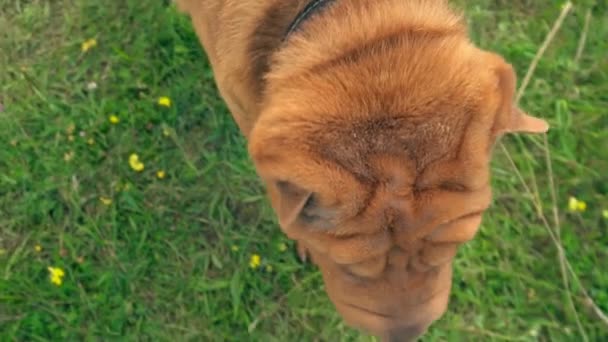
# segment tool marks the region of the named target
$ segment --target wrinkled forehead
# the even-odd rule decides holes
[[[394,167],[404,169],[414,177],[418,176],[431,165],[446,161],[453,161],[463,155],[477,153],[480,146],[490,144],[489,139],[483,137],[485,131],[471,124],[472,115],[464,113],[442,113],[438,115],[410,117],[404,116],[376,116],[349,122],[343,121],[329,121],[324,124],[323,130],[309,132],[306,141],[307,148],[314,154],[325,160],[336,164],[343,169],[355,175],[358,179],[372,181],[377,179],[378,175],[387,165],[377,165],[395,162]],[[473,138],[476,142],[475,150],[470,150],[470,144],[463,143]]]
[[[251,152],[261,175],[268,180],[285,180],[330,197],[346,196],[343,190],[348,188],[350,193],[356,192],[367,193],[373,185],[392,177],[417,188],[435,187],[449,184],[464,188],[475,188],[486,185],[490,154],[494,138],[490,135],[492,120],[479,120],[479,112],[475,112],[475,108],[446,108],[435,111],[435,115],[371,115],[355,118],[351,115],[326,115],[324,120],[300,125],[290,122],[288,128],[276,129],[273,134],[266,130],[266,137],[252,144]]]

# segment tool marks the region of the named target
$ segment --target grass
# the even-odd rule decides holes
[[[112,340],[297,341],[374,341],[343,324],[324,293],[320,274],[311,266],[298,263],[291,243],[280,233],[245,149],[245,144],[213,84],[212,73],[187,18],[177,13],[168,1],[0,0],[0,195],[0,341]],[[600,310],[608,311],[608,220],[601,213],[608,208],[608,58],[608,12],[604,2],[582,1],[576,3],[540,60],[520,103],[527,111],[547,119],[553,127],[547,136],[506,137],[493,162],[494,202],[476,239],[461,249],[456,260],[453,292],[448,313],[432,327],[424,341],[608,341],[608,328],[588,301],[586,292]],[[516,66],[521,79],[561,10],[558,1],[470,1],[465,6],[473,38],[482,47],[501,53]],[[61,267],[66,274],[60,287],[49,282],[48,266]],[[567,210],[571,195],[588,203],[585,212],[572,213]],[[141,173],[130,169],[128,159],[135,152],[146,166]],[[589,9],[591,14],[583,52],[576,58]],[[248,264],[252,253],[261,255],[261,267],[252,271]],[[95,37],[98,45],[82,53],[81,42]],[[160,96],[170,96],[173,105],[168,108],[155,103]],[[118,124],[109,123],[111,113],[120,117]],[[165,170],[166,178],[155,177],[158,170]],[[105,205],[99,197],[112,199]],[[86,86],[95,81],[97,89]]]

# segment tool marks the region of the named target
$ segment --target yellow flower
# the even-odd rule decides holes
[[[58,286],[60,286],[62,283],[63,278],[65,275],[64,271],[60,268],[52,267],[48,267],[50,282]]]
[[[97,45],[97,43],[96,39],[88,39],[81,44],[81,48],[82,52],[86,52]]]
[[[578,206],[578,211],[583,212],[587,209],[587,205],[586,202],[582,201],[579,201]]]
[[[233,245],[232,244],[231,249],[233,252],[237,252],[239,249],[239,247],[235,245]]]
[[[578,203],[577,199],[573,197],[570,197],[568,203],[568,209],[573,212],[576,211],[577,207],[577,203]]]
[[[69,151],[64,154],[64,159],[66,162],[70,162],[74,157],[74,153],[73,151]]]
[[[102,197],[99,197],[100,202],[105,205],[108,206],[112,204],[112,199],[106,197],[100,196]]]
[[[144,164],[139,160],[139,156],[136,154],[134,153],[130,155],[129,160],[129,164],[131,168],[135,171],[140,172],[144,170]]]
[[[255,269],[259,267],[261,263],[261,257],[257,254],[252,254],[250,258],[250,260],[249,264],[250,268]]]
[[[96,82],[92,81],[88,83],[87,82],[86,88],[87,90],[92,91],[96,89],[97,89],[98,86]]]
[[[34,250],[38,253],[39,253],[43,250],[42,249],[41,245],[37,244],[34,246]]]
[[[158,170],[156,174],[157,178],[160,179],[164,179],[166,176],[166,174],[164,170]]]
[[[166,96],[161,96],[163,97],[159,97],[157,102],[159,106],[170,107],[171,105],[171,100],[170,98]]]
[[[66,132],[68,135],[72,135],[74,132],[76,128],[75,124],[71,123],[67,126],[66,131]]]
[[[586,202],[579,200],[578,199],[574,197],[570,197],[568,203],[568,207],[569,211],[574,212],[583,212],[587,209],[587,205]]]
[[[87,141],[88,146],[89,145],[93,145],[95,142],[93,138],[89,138]]]
[[[118,124],[120,122],[120,118],[116,115],[113,114],[109,116],[109,119],[110,123],[114,124]]]

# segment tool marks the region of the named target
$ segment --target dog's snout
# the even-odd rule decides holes
[[[420,336],[424,334],[427,329],[427,325],[411,325],[409,326],[399,327],[389,330],[385,335],[382,342],[407,342],[414,341]]]

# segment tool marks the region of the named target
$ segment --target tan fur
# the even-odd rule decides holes
[[[410,340],[421,334],[446,311],[451,284],[451,263],[459,245],[473,238],[491,199],[488,166],[493,144],[504,132],[546,132],[546,122],[528,116],[512,104],[515,85],[514,71],[500,56],[478,49],[469,41],[462,17],[448,7],[445,0],[337,0],[310,18],[285,42],[280,42],[287,27],[307,1],[261,0],[180,0],[180,7],[189,13],[212,65],[220,92],[249,143],[249,151],[266,186],[282,230],[309,254],[322,272],[329,297],[348,323],[391,341]]]

